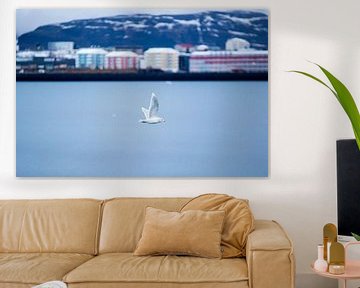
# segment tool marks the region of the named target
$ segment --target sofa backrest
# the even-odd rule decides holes
[[[100,253],[133,252],[139,239],[140,239],[144,222],[145,208],[149,206],[169,211],[179,211],[185,203],[186,203],[191,199],[187,198],[117,198],[105,201],[103,208],[102,222],[100,231],[99,252]]]
[[[9,252],[25,252],[30,253],[45,252],[97,254],[98,233],[101,214],[101,208],[103,201],[88,199],[65,199],[63,200],[0,200],[0,253]]]

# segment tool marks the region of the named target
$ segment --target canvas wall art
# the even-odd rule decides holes
[[[268,10],[229,10],[138,10],[108,9],[17,9],[16,65],[16,176],[21,177],[268,177]]]

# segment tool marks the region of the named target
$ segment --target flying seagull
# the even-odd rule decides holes
[[[145,119],[143,119],[139,120],[140,123],[155,124],[165,122],[165,120],[157,115],[157,113],[159,109],[159,102],[154,92],[152,94],[149,107],[148,109],[142,107],[142,112],[144,113]]]

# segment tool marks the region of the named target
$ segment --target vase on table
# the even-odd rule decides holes
[[[328,265],[327,261],[324,260],[324,245],[320,244],[319,246],[318,244],[318,257],[314,264],[314,269],[320,272],[327,272],[328,266]]]

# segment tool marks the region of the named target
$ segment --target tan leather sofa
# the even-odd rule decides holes
[[[118,198],[104,201],[89,199],[43,200],[0,200],[0,288],[28,287],[51,280],[62,280],[72,288],[114,287],[125,288],[240,288],[244,287],[257,288],[294,288],[294,258],[291,242],[282,228],[275,222],[267,220],[256,220],[256,230],[249,235],[246,258],[220,259],[210,259],[182,256],[150,256],[140,257],[131,255],[141,235],[145,207],[150,206],[171,211],[178,211],[189,199],[183,198]]]

